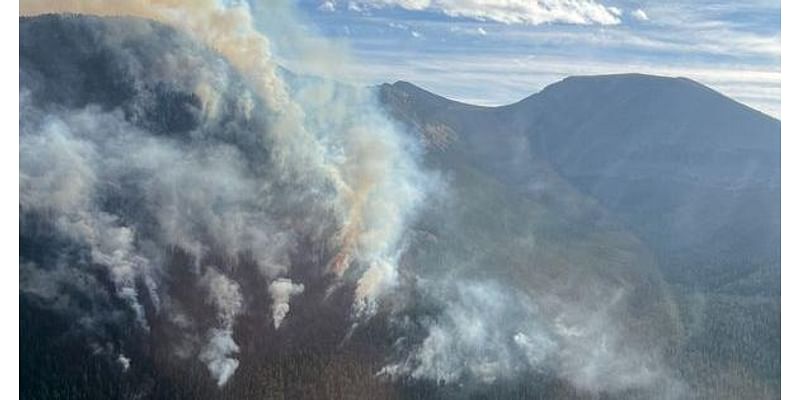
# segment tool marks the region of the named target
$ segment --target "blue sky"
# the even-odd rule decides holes
[[[780,0],[723,1],[533,0],[301,0],[299,4],[303,27],[334,41],[349,57],[349,73],[370,84],[407,80],[446,97],[477,104],[496,105],[517,101],[569,75],[636,72],[689,77],[712,87],[742,102],[776,117],[780,116]]]

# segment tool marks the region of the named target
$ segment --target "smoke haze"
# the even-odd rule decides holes
[[[276,329],[288,315],[290,297],[301,294],[304,286],[280,277],[290,272],[290,256],[299,237],[322,244],[325,252],[333,252],[329,270],[341,279],[352,264],[362,265],[372,280],[376,272],[367,266],[380,263],[385,280],[397,267],[391,263],[405,225],[424,192],[411,145],[378,110],[371,95],[360,89],[327,82],[316,93],[291,96],[271,58],[268,39],[254,30],[247,5],[225,7],[213,2],[31,2],[21,3],[23,15],[62,12],[144,17],[169,24],[220,52],[228,63],[201,57],[196,45],[194,54],[145,54],[153,64],[127,73],[160,79],[191,94],[182,111],[196,125],[180,139],[158,134],[136,123],[158,109],[150,92],[138,95],[127,110],[105,110],[90,104],[77,109],[47,108],[30,99],[37,84],[33,76],[21,80],[20,206],[23,214],[21,226],[38,217],[50,222],[59,236],[88,250],[92,264],[104,267],[115,288],[115,295],[128,303],[143,327],[147,328],[140,283],[146,288],[148,299],[157,309],[166,294],[161,282],[168,260],[164,253],[178,249],[190,256],[192,266],[186,273],[203,274],[198,281],[218,316],[218,324],[207,331],[207,343],[199,356],[222,386],[238,366],[232,355],[238,351],[232,333],[243,302],[236,282],[223,271],[234,271],[244,258],[253,260],[273,298],[272,315]],[[99,38],[101,45],[126,57],[138,57],[121,47],[130,32],[111,31]],[[362,315],[367,303],[378,300],[380,285],[359,285],[357,312]],[[232,84],[232,68],[245,77],[246,82]],[[46,280],[57,280],[55,273],[69,267],[55,266]],[[22,291],[37,291],[33,283]],[[238,126],[230,126],[231,112]],[[213,260],[219,267],[204,266]],[[358,281],[360,272],[349,278]]]
[[[291,7],[284,2],[260,4],[263,9],[276,8],[276,32],[292,31],[278,40],[298,43],[293,62],[307,64],[316,77],[300,75],[279,68],[270,39],[255,28],[270,21],[256,21],[247,4],[222,5],[215,1],[28,1],[20,2],[21,14],[72,13],[110,17],[111,23],[88,19],[81,47],[117,74],[106,79],[134,82],[116,89],[121,98],[106,98],[97,93],[49,98],[51,80],[65,71],[34,65],[20,71],[20,234],[27,242],[45,243],[49,250],[33,249],[20,256],[20,290],[56,311],[78,315],[84,329],[98,332],[96,340],[106,346],[103,324],[133,322],[139,331],[163,335],[175,356],[200,360],[220,388],[232,381],[246,351],[237,334],[250,314],[269,319],[272,331],[285,332],[312,301],[335,303],[336,293],[347,292],[349,325],[354,331],[383,313],[393,338],[392,353],[383,360],[378,379],[411,379],[489,384],[531,375],[555,377],[590,395],[640,390],[651,398],[681,398],[684,387],[660,356],[666,344],[652,341],[646,329],[631,330],[623,315],[638,299],[625,282],[599,279],[596,273],[563,272],[566,257],[523,281],[506,272],[502,251],[478,250],[462,236],[484,234],[464,220],[487,213],[499,222],[487,200],[478,211],[459,206],[447,211],[434,253],[436,264],[408,252],[424,236],[431,210],[486,194],[461,193],[449,177],[424,163],[428,151],[414,134],[385,114],[373,90],[334,81],[343,74],[329,56],[339,47],[290,29]],[[138,361],[116,344],[109,345],[125,372]],[[524,256],[534,260],[539,243],[520,233]],[[627,250],[608,257],[627,261]]]

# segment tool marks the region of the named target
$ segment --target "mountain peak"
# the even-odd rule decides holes
[[[389,91],[401,97],[424,103],[429,107],[441,107],[464,106],[480,108],[491,108],[522,107],[526,104],[535,103],[544,97],[569,97],[583,93],[600,99],[605,98],[636,97],[647,103],[652,102],[673,101],[682,102],[687,99],[716,107],[728,107],[759,114],[761,119],[765,117],[774,120],[774,118],[739,102],[701,83],[686,77],[676,77],[636,73],[619,73],[615,74],[591,75],[578,75],[570,76],[549,85],[540,91],[508,105],[496,107],[489,107],[474,105],[450,99],[423,88],[409,81],[399,80],[391,84],[387,83],[380,86],[385,95]]]
[[[439,107],[454,107],[483,108],[490,108],[486,107],[470,104],[455,100],[439,95],[410,82],[402,80],[399,80],[391,84],[385,83],[381,85],[381,90],[385,96],[390,93],[394,96],[398,96],[411,99],[415,102],[419,102],[423,103],[428,107],[438,108]]]
[[[408,81],[398,80],[391,84],[385,83],[383,86],[397,90],[418,95],[422,95],[432,97],[443,97],[437,95],[430,91],[422,88]]]
[[[716,115],[726,115],[731,112],[740,115],[752,115],[757,119],[777,120],[759,111],[745,105],[707,86],[686,77],[672,77],[634,73],[571,76],[547,86],[543,90],[508,106],[516,108],[526,108],[543,101],[549,103],[565,104],[570,103],[570,108],[605,109],[611,107],[610,101],[619,106],[639,108],[646,108],[652,113],[667,112],[678,114],[684,118],[712,118]]]

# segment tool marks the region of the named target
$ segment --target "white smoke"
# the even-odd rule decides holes
[[[242,308],[242,296],[239,289],[239,285],[221,273],[214,267],[207,267],[205,273],[201,278],[200,283],[207,292],[206,300],[218,310],[218,318],[220,326],[225,329],[232,329],[235,321],[235,317],[239,314]]]
[[[125,300],[143,326],[148,326],[143,297],[162,307],[181,330],[202,329],[200,344],[179,349],[203,361],[220,387],[229,381],[239,366],[235,321],[244,311],[244,289],[234,280],[239,268],[255,268],[271,299],[272,325],[278,330],[289,314],[291,298],[305,292],[306,285],[279,276],[293,276],[292,256],[305,238],[322,248],[302,249],[325,255],[326,259],[313,259],[336,278],[355,284],[353,315],[360,320],[374,315],[389,295],[406,289],[441,307],[439,315],[419,321],[424,334],[419,343],[409,343],[383,373],[452,382],[472,378],[484,383],[519,375],[520,371],[545,371],[590,392],[621,390],[650,384],[663,377],[658,360],[639,343],[628,343],[611,311],[558,299],[548,304],[541,293],[520,292],[507,282],[479,282],[461,277],[439,277],[412,289],[402,287],[400,265],[409,224],[435,180],[419,170],[416,145],[377,108],[373,92],[320,79],[282,78],[271,52],[270,41],[256,30],[247,6],[224,6],[215,1],[30,1],[21,2],[20,9],[27,14],[55,11],[146,17],[171,25],[224,56],[225,61],[201,55],[206,50],[180,43],[193,51],[185,55],[167,48],[142,61],[119,45],[128,34],[146,37],[154,32],[116,30],[97,41],[124,60],[137,60],[132,74],[138,83],[167,79],[179,89],[198,96],[199,125],[184,133],[157,134],[137,122],[146,121],[153,95],[137,96],[132,110],[106,109],[92,104],[74,109],[38,106],[28,93],[37,82],[21,81],[20,188],[21,233],[34,235],[38,219],[47,220],[58,237],[86,250],[91,264],[100,266],[114,285],[114,295]],[[21,259],[21,290],[60,302],[59,286],[44,283],[49,279],[84,278],[87,287],[97,280],[84,261],[43,266]],[[197,280],[204,304],[214,310],[212,327],[182,308],[162,282],[173,267]],[[175,250],[189,255],[191,265],[171,265]],[[597,298],[613,308],[617,304],[613,295]],[[244,76],[246,83],[237,82],[235,71]],[[268,310],[246,310],[266,315]]]
[[[138,254],[134,246],[134,231],[129,227],[122,225],[117,216],[94,209],[91,198],[100,178],[92,165],[101,157],[91,143],[74,139],[74,129],[92,130],[95,126],[86,126],[105,122],[114,123],[114,116],[87,119],[85,114],[74,115],[75,127],[69,122],[54,118],[46,122],[39,134],[22,136],[20,142],[20,208],[23,213],[33,213],[49,215],[53,220],[53,227],[59,234],[89,247],[92,262],[107,266],[110,279],[115,283],[117,295],[128,302],[135,312],[138,320],[146,327],[144,312],[139,302],[135,286],[137,277],[151,267],[146,258]]]
[[[269,139],[275,143],[268,149],[283,180],[305,184],[316,194],[324,187],[333,187],[330,197],[320,199],[321,208],[333,208],[342,229],[331,244],[339,248],[337,257],[331,262],[331,271],[340,276],[355,262],[371,263],[377,258],[385,258],[397,244],[398,233],[403,231],[404,221],[422,196],[421,184],[411,180],[421,178],[406,150],[412,144],[400,138],[395,129],[375,106],[374,96],[365,89],[350,88],[335,91],[337,85],[325,82],[316,85],[333,94],[320,99],[302,95],[293,96],[277,72],[277,66],[271,54],[270,41],[256,29],[246,3],[224,6],[210,0],[196,2],[154,1],[68,1],[30,0],[21,4],[22,14],[35,14],[52,11],[87,13],[102,15],[128,15],[150,18],[173,25],[218,51],[245,77],[271,113]],[[200,91],[205,104],[214,104],[214,91],[204,84]],[[201,243],[184,243],[189,247],[201,247]],[[279,10],[284,4],[279,2],[276,6]],[[185,232],[174,232],[183,236]]]
[[[494,283],[484,283],[456,280],[448,284],[422,290],[433,294],[434,298],[442,303],[443,313],[432,321],[426,322],[427,334],[423,341],[398,362],[384,368],[383,373],[389,375],[409,375],[416,378],[425,378],[437,381],[455,382],[461,379],[476,379],[481,382],[490,383],[500,378],[513,377],[517,372],[528,369],[541,369],[548,357],[552,357],[557,349],[556,338],[542,322],[544,317],[538,314],[534,304],[530,299]],[[525,357],[517,357],[521,353]]]
[[[117,360],[118,364],[122,367],[123,372],[127,372],[129,370],[130,366],[130,359],[122,353],[118,356]]]
[[[23,15],[57,12],[142,17],[165,23],[218,52],[224,59],[180,36],[147,46],[146,51],[131,50],[129,43],[163,34],[156,25],[137,21],[116,21],[112,30],[100,20],[90,22],[98,32],[95,45],[113,54],[127,69],[117,79],[134,81],[136,92],[123,109],[91,104],[74,108],[50,105],[30,93],[49,83],[33,72],[20,82],[20,189],[21,231],[38,238],[32,227],[40,220],[52,224],[58,237],[88,251],[92,267],[100,266],[116,288],[114,295],[126,301],[143,327],[148,327],[146,305],[171,305],[162,312],[180,311],[180,300],[173,299],[162,279],[173,273],[196,274],[218,322],[208,329],[199,356],[222,386],[236,370],[235,320],[242,311],[242,290],[232,279],[238,267],[253,265],[269,285],[274,327],[279,328],[289,312],[289,299],[303,291],[303,284],[274,278],[288,275],[299,238],[308,239],[332,258],[320,261],[338,279],[358,282],[354,315],[367,318],[397,275],[397,261],[406,227],[430,184],[416,164],[416,144],[386,117],[369,89],[298,77],[292,88],[281,77],[268,39],[256,30],[247,4],[222,5],[215,1],[29,1],[19,4]],[[198,98],[190,113],[198,123],[187,132],[159,132],[150,125],[159,94],[147,88],[154,81]],[[89,280],[95,278],[83,258],[64,268],[21,260],[20,267],[62,272],[20,274],[31,277],[20,290],[32,293],[44,289],[39,274],[58,279],[66,269]],[[172,271],[175,253],[188,255],[190,264],[181,271]],[[180,314],[181,329],[200,329],[190,312]],[[56,284],[46,290],[60,291]]]
[[[304,285],[293,283],[290,279],[280,278],[271,283],[268,290],[272,300],[272,316],[275,329],[279,328],[290,309],[289,304],[291,297],[301,294],[304,290]]]
[[[229,330],[211,329],[208,334],[207,343],[199,355],[199,359],[206,364],[209,370],[216,380],[218,386],[223,386],[235,372],[239,365],[239,361],[231,356],[239,351],[239,348],[233,339]]]
[[[224,385],[233,374],[238,366],[238,361],[232,356],[240,350],[233,338],[233,332],[236,316],[241,312],[243,300],[239,289],[239,285],[217,271],[215,267],[208,267],[200,282],[207,293],[207,301],[213,305],[217,312],[219,326],[210,330],[208,334],[208,340],[199,357],[206,365],[220,386]]]
[[[420,296],[426,296],[428,301],[441,306],[441,313],[429,318],[411,317],[417,319],[427,333],[419,343],[404,343],[399,350],[399,359],[383,368],[381,374],[390,377],[408,376],[440,382],[475,382],[491,383],[501,379],[513,379],[530,373],[559,377],[581,392],[595,395],[638,390],[652,398],[676,399],[686,395],[685,386],[666,367],[658,346],[650,346],[636,334],[624,331],[624,322],[614,315],[626,295],[622,290],[611,291],[595,304],[565,301],[548,293],[530,295],[515,289],[513,285],[496,281],[477,281],[451,276],[444,279],[419,282]]]
[[[357,317],[374,315],[377,311],[379,296],[383,295],[396,285],[397,285],[398,273],[395,262],[379,259],[372,262],[369,267],[358,280],[355,292],[355,297],[354,312]]]

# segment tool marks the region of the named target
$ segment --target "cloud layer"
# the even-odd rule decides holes
[[[619,24],[621,12],[618,8],[606,6],[593,0],[539,0],[535,1],[515,0],[468,1],[454,0],[354,0],[349,2],[349,8],[358,10],[371,8],[398,7],[408,10],[419,11],[436,11],[452,17],[460,17],[486,21],[493,21],[508,24],[519,24],[538,25],[548,23],[562,23],[586,25],[590,24],[609,25]],[[328,10],[332,10],[334,6],[332,2],[325,2],[322,7]]]
[[[573,74],[644,73],[689,77],[711,86],[744,103],[776,117],[780,115],[780,91],[775,89],[780,80],[780,8],[778,2],[735,3],[715,2],[690,2],[600,3],[620,7],[621,14],[609,11],[621,21],[614,25],[585,25],[550,23],[534,26],[516,23],[507,24],[492,18],[454,18],[436,8],[436,2],[421,3],[425,8],[419,12],[401,12],[386,8],[372,8],[362,12],[322,12],[312,9],[317,27],[333,37],[347,37],[363,65],[357,72],[378,83],[405,80],[422,84],[440,94],[483,105],[509,104],[538,91],[546,85]],[[762,86],[752,78],[754,74],[774,76]],[[481,28],[489,34],[478,36]]]

